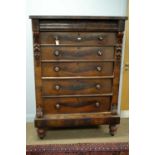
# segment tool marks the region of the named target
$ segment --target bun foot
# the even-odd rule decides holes
[[[117,130],[117,126],[115,125],[109,125],[109,132],[111,136],[114,136]]]
[[[44,129],[37,129],[38,136],[41,140],[42,139],[46,136],[46,130]]]

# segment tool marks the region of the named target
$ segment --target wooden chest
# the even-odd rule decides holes
[[[36,106],[36,112],[35,125],[37,129],[38,135],[42,139],[45,135],[45,131],[51,128],[64,127],[88,126],[95,125],[108,124],[110,133],[113,136],[116,130],[116,125],[120,123],[120,118],[117,113],[118,105],[118,96],[120,73],[123,34],[126,17],[113,17],[77,16],[29,16],[32,20],[33,36],[34,59],[35,73]]]

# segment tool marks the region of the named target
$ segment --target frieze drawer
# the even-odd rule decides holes
[[[59,45],[92,45],[115,45],[116,43],[116,34],[114,33],[95,32],[63,32],[57,33],[59,32],[41,32],[40,35],[41,44],[48,44],[60,46]]]

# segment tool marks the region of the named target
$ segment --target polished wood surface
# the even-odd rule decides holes
[[[102,112],[109,111],[110,109],[111,97],[83,97],[79,98],[73,97],[75,98],[72,97],[68,98],[45,98],[43,99],[44,107],[44,114],[64,114],[77,113],[94,112]]]
[[[33,35],[34,51],[36,91],[36,114],[35,125],[38,129],[38,135],[42,139],[45,135],[45,130],[52,127],[66,127],[77,126],[109,124],[109,131],[112,136],[116,133],[116,125],[120,123],[120,118],[117,113],[119,83],[120,75],[122,43],[124,27],[126,17],[75,17],[61,16],[57,18],[56,16],[37,16],[31,16],[32,20]]]
[[[90,20],[94,19],[92,20],[98,20],[96,21],[101,20],[126,20],[129,18],[125,16],[52,16],[48,15],[44,16],[46,15],[39,15],[41,16],[36,15],[38,16],[32,15],[28,17],[31,19],[51,19],[49,20],[53,19],[51,20],[56,19],[64,19],[62,20],[66,19],[69,20],[74,19],[78,19],[83,20],[81,19]]]
[[[88,62],[87,63],[81,62],[73,62],[67,63],[61,62],[63,63],[57,62],[53,63],[42,63],[42,76],[45,77],[49,77],[54,76],[52,77],[57,77],[61,76],[62,77],[79,76],[108,76],[113,75],[113,63],[111,62],[100,62],[96,63]]]
[[[43,84],[42,93],[44,95],[62,95],[71,94],[69,95],[78,94],[95,94],[100,93],[98,94],[105,93],[112,93],[112,84],[113,80],[111,79],[83,79],[69,80],[65,79],[67,80],[62,79],[64,80],[43,80]]]
[[[64,60],[76,61],[77,60],[81,61],[81,60],[85,61],[89,60],[92,61],[96,60],[101,61],[110,61],[114,60],[114,47],[54,47],[44,46],[42,47],[41,48],[41,56],[42,60],[46,61],[51,60],[63,61]]]
[[[97,32],[64,32],[41,32],[40,35],[41,41],[41,45],[45,44],[60,45],[83,45],[84,43],[85,47],[87,45],[96,45],[94,46],[101,45],[115,45],[116,43],[116,37],[115,33],[111,33]]]
[[[46,131],[46,129],[51,127],[55,128],[59,127],[69,127],[86,126],[90,126],[102,124],[108,124],[112,125],[119,124],[120,122],[120,118],[119,116],[110,114],[110,112],[98,112],[96,113],[87,113],[81,114],[83,113],[77,114],[79,113],[71,114],[55,114],[45,115],[44,118],[41,119],[39,118],[35,120],[35,126],[42,129],[43,127]],[[63,126],[62,125],[63,123]]]

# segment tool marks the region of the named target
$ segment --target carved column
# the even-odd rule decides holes
[[[42,94],[41,89],[42,84],[41,77],[41,63],[40,59],[41,61],[40,46],[39,30],[39,20],[35,19],[32,20],[33,34],[33,39],[34,45],[33,43],[34,57],[35,73],[35,77],[36,77],[35,81],[36,85],[36,106],[37,104],[36,111],[36,117],[38,118],[42,118],[43,116],[42,100],[41,95],[42,97],[41,92]]]
[[[34,57],[36,65],[39,65],[40,63],[40,49],[39,36],[39,32],[33,32],[34,46],[33,44],[34,52]]]
[[[114,73],[113,88],[113,92],[112,103],[111,110],[112,114],[116,114],[117,112],[118,98],[119,88],[120,72],[121,63],[122,49],[122,48],[123,32],[118,32],[117,35],[117,44],[114,51],[115,62],[114,63]]]

